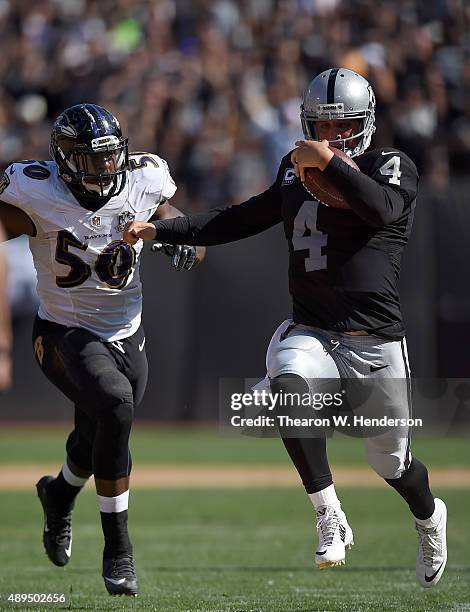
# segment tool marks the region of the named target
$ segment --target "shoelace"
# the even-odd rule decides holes
[[[61,515],[58,512],[49,510],[47,514],[47,523],[49,530],[58,535],[55,536],[55,540],[58,545],[68,545],[71,537],[72,525],[71,514]]]
[[[436,527],[426,528],[420,525],[415,525],[418,532],[419,541],[423,551],[423,559],[424,565],[432,567],[435,557],[440,554],[440,547],[438,541],[438,533]]]
[[[112,567],[112,576],[117,576],[121,577],[126,576],[135,576],[135,569],[133,557],[130,555],[121,555],[123,556],[114,557]]]
[[[322,535],[324,542],[325,546],[330,546],[332,544],[335,534],[340,522],[339,517],[335,510],[326,507],[324,514],[320,516],[317,515],[317,522],[316,527],[321,530]]]

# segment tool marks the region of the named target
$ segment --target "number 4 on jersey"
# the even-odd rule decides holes
[[[390,176],[388,183],[396,185],[400,185],[400,179],[401,175],[400,166],[400,157],[394,156],[389,159],[382,165],[380,169],[380,173],[384,176]]]
[[[319,203],[316,201],[305,201],[300,208],[294,221],[292,244],[295,251],[308,250],[309,254],[305,261],[305,268],[306,272],[310,272],[318,270],[325,269],[327,265],[326,256],[326,248],[328,236],[317,229],[317,219]]]

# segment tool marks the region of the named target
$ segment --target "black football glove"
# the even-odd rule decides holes
[[[171,265],[178,271],[185,270],[189,270],[196,264],[196,247],[188,245],[173,245],[157,242],[152,245],[151,250],[153,252],[161,252],[171,258]]]

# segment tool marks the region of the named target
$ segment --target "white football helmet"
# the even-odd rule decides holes
[[[332,68],[321,73],[312,80],[304,93],[303,102],[301,106],[301,121],[305,139],[317,140],[316,129],[316,122],[346,119],[358,119],[362,120],[360,131],[349,138],[330,141],[331,145],[344,150],[351,158],[360,155],[369,147],[372,136],[375,131],[375,95],[369,82],[363,77],[354,71],[344,68]],[[355,141],[354,147],[351,141]]]

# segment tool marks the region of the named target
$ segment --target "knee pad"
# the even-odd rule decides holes
[[[385,479],[395,479],[400,478],[410,465],[411,459],[410,445],[409,438],[405,438],[400,435],[396,435],[394,431],[389,432],[375,437],[367,437],[364,439],[367,459],[370,465],[378,475]]]
[[[96,417],[98,424],[105,424],[108,429],[116,435],[121,431],[130,431],[133,419],[134,411],[134,407],[132,389],[129,381],[118,372],[116,372],[119,376],[108,375],[105,382],[101,387],[101,394],[95,399],[96,411]]]
[[[277,393],[281,391],[284,393],[309,393],[309,384],[304,378],[296,374],[291,374],[287,373],[274,377],[271,381],[271,388],[272,392]]]
[[[114,430],[118,428],[121,429],[130,429],[132,424],[134,412],[133,403],[129,403],[120,403],[108,407],[100,412],[99,421],[105,424]]]
[[[282,374],[273,378],[270,383],[272,393],[277,394],[284,399],[284,402],[277,404],[273,411],[273,414],[289,414],[296,417],[307,416],[310,412],[310,408],[305,408],[297,398],[302,398],[309,394],[309,385],[305,379],[298,375],[294,374]],[[287,398],[292,398],[291,400],[287,400]],[[289,405],[288,401],[292,403]]]
[[[405,465],[403,459],[400,455],[383,453],[377,451],[367,450],[367,459],[369,464],[378,475],[384,479],[399,479],[405,470]]]
[[[96,408],[96,415],[98,420],[105,416],[110,412],[114,412],[120,418],[124,419],[129,410],[132,414],[134,405],[132,386],[125,376],[116,370],[110,370],[103,373],[99,376],[97,387],[97,392],[94,401]]]

